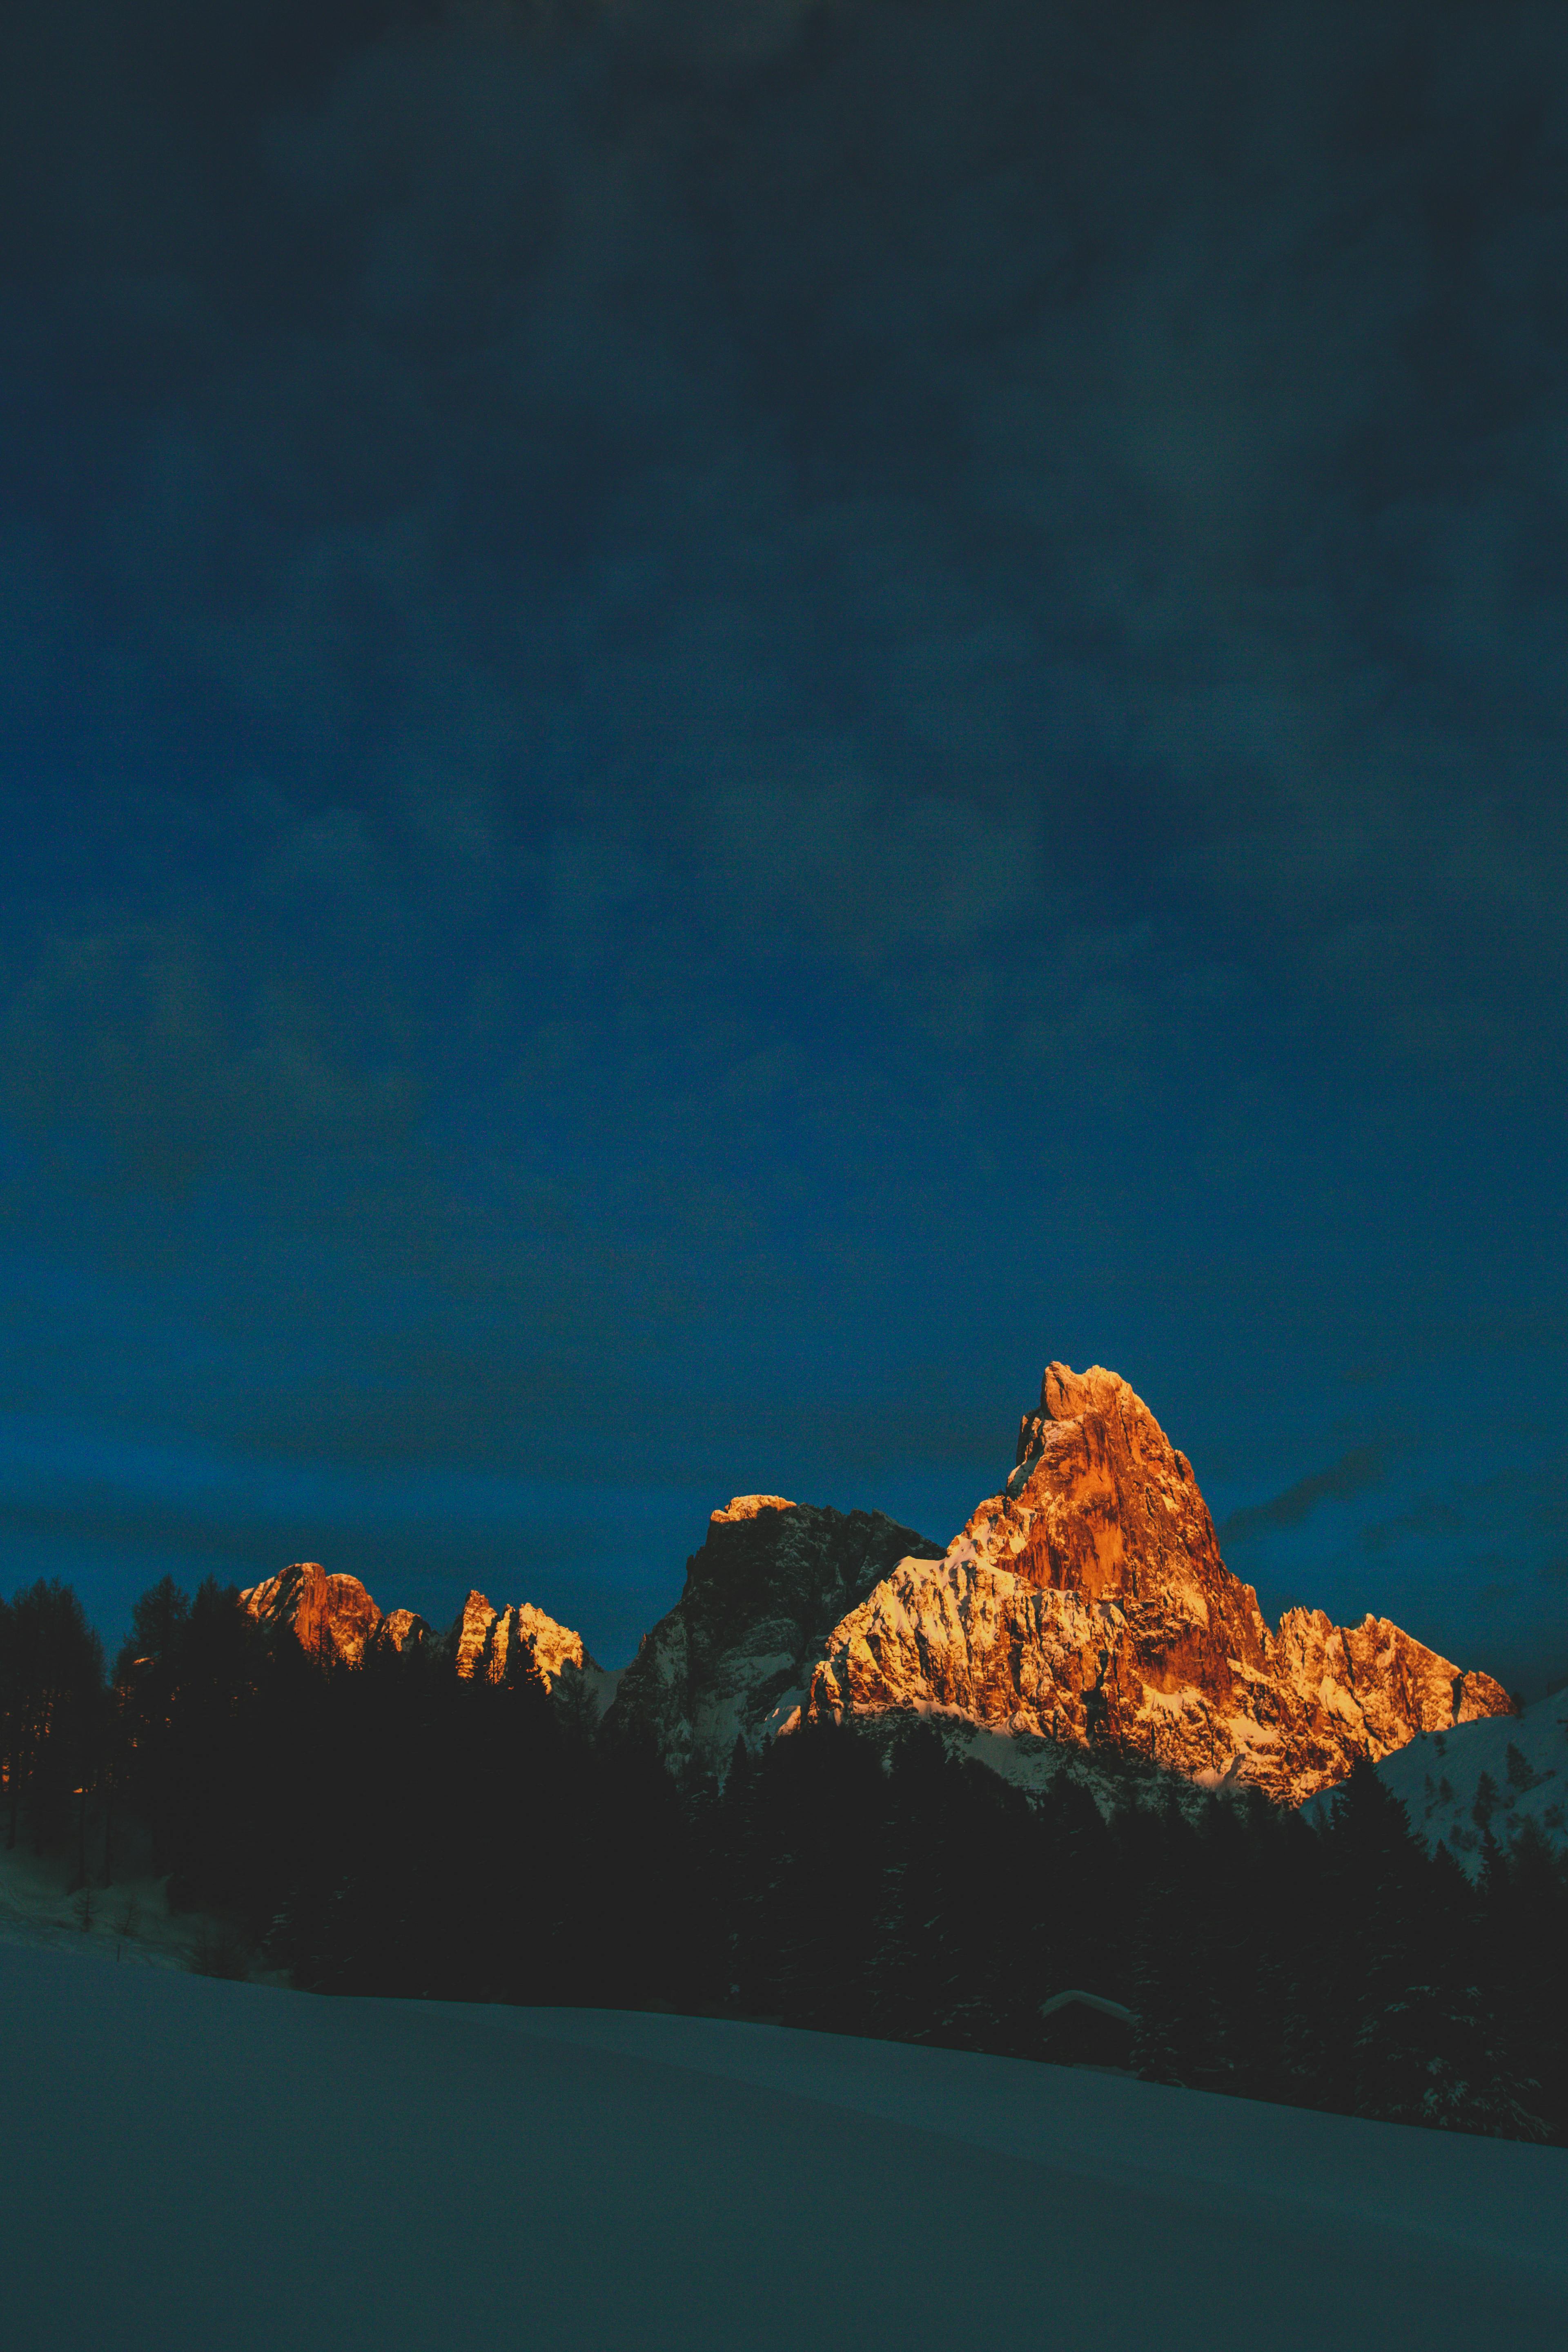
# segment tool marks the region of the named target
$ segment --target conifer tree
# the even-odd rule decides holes
[[[1546,2139],[1551,2126],[1541,2111],[1541,2084],[1518,2071],[1495,2012],[1479,1986],[1444,1988],[1425,1983],[1411,1985],[1363,2021],[1355,2042],[1355,2113],[1384,2120],[1525,2139]]]
[[[1562,1984],[1568,1956],[1568,1874],[1528,1822],[1507,1850],[1486,1830],[1477,1888],[1441,1847],[1430,1857],[1378,1776],[1363,1768],[1339,1792],[1321,1832],[1257,1798],[1208,1795],[1124,1768],[1120,1808],[1108,1824],[1075,1759],[1029,1796],[959,1756],[935,1727],[811,1726],[754,1756],[739,1741],[721,1782],[688,1771],[679,1785],[652,1745],[582,1734],[563,1695],[549,1696],[519,1614],[506,1619],[500,1679],[460,1677],[444,1650],[372,1648],[360,1666],[308,1658],[294,1640],[262,1632],[216,1583],[187,1598],[166,1578],[141,1600],[118,1667],[117,1807],[147,1830],[174,1891],[262,1937],[299,1982],[333,1990],[710,2008],[993,2051],[1038,2051],[1040,2000],[1072,1987],[1130,2003],[1140,2016],[1134,2062],[1155,2079],[1247,2090],[1431,2126],[1523,2136],[1568,2132]],[[0,1607],[0,1752],[21,1833],[83,1838],[89,1789],[110,1788],[90,1708],[94,1652],[74,1597],[37,1586]],[[1111,1759],[1095,1758],[1093,1789],[1115,1786]]]
[[[57,1580],[40,1580],[14,1596],[0,1631],[5,1648],[0,1662],[0,1704],[4,1705],[7,1795],[7,1847],[16,1846],[26,1808],[35,1853],[61,1844],[72,1827],[72,1796],[85,1791],[95,1772],[101,1726],[103,1651],[73,1590]]]

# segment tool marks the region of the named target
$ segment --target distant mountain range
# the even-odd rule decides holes
[[[1039,1410],[1023,1416],[1013,1473],[944,1549],[878,1513],[842,1513],[772,1496],[739,1496],[713,1514],[705,1542],[688,1562],[684,1592],[618,1675],[601,1670],[575,1634],[531,1603],[495,1606],[475,1591],[444,1636],[405,1609],[384,1614],[359,1580],[300,1562],[240,1596],[250,1614],[351,1664],[376,1644],[441,1643],[463,1674],[503,1675],[510,1643],[528,1639],[548,1686],[591,1695],[609,1730],[651,1739],[672,1767],[723,1770],[738,1738],[753,1749],[811,1719],[933,1717],[1016,1778],[1066,1756],[1133,1759],[1208,1786],[1251,1784],[1277,1801],[1298,1804],[1343,1779],[1361,1757],[1378,1762],[1415,1740],[1513,1713],[1509,1695],[1488,1675],[1460,1670],[1384,1618],[1337,1628],[1321,1610],[1291,1609],[1271,1631],[1250,1588],[1227,1571],[1191,1466],[1125,1381],[1099,1366],[1080,1374],[1054,1362],[1043,1377]]]
[[[274,1577],[240,1593],[240,1605],[262,1624],[291,1632],[307,1650],[355,1666],[378,1647],[402,1652],[412,1646],[431,1646],[447,1653],[461,1675],[481,1673],[499,1681],[505,1674],[512,1643],[520,1639],[532,1643],[534,1660],[549,1689],[566,1673],[580,1676],[595,1694],[612,1695],[617,1677],[605,1674],[588,1654],[580,1636],[531,1603],[493,1605],[482,1593],[471,1589],[450,1628],[438,1637],[425,1618],[404,1607],[384,1613],[363,1583],[352,1575],[327,1572],[320,1562],[294,1562]]]

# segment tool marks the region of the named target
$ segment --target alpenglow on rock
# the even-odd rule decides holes
[[[518,1637],[531,1642],[547,1690],[574,1668],[593,1685],[607,1683],[577,1634],[530,1603],[494,1607],[483,1594],[470,1591],[452,1627],[439,1644],[424,1617],[403,1607],[384,1614],[363,1584],[352,1575],[326,1572],[319,1562],[296,1563],[239,1595],[240,1606],[265,1626],[291,1633],[308,1652],[357,1666],[371,1650],[432,1644],[447,1653],[462,1676],[479,1674],[499,1681],[504,1675],[510,1643]]]
[[[942,1549],[880,1514],[799,1505],[775,1495],[737,1496],[711,1516],[706,1541],[687,1563],[684,1591],[675,1607],[644,1637],[636,1658],[623,1672],[608,1726],[618,1733],[648,1736],[672,1767],[723,1770],[739,1738],[755,1748],[804,1698],[813,1662],[836,1624],[903,1559],[940,1560]]]
[[[596,1676],[600,1672],[579,1635],[531,1603],[494,1607],[483,1594],[471,1589],[446,1640],[458,1674],[466,1677],[479,1675],[497,1682],[504,1677],[513,1641],[531,1642],[535,1663],[550,1688],[567,1667]]]
[[[875,1716],[896,1710],[956,1717],[993,1730],[1129,1750],[1192,1779],[1250,1782],[1276,1799],[1295,1803],[1346,1776],[1358,1758],[1381,1759],[1421,1733],[1511,1711],[1508,1694],[1487,1675],[1465,1674],[1384,1619],[1339,1629],[1320,1611],[1291,1609],[1271,1633],[1252,1590],[1225,1569],[1211,1517],[1188,1463],[1123,1379],[1097,1366],[1080,1375],[1056,1362],[1045,1373],[1039,1412],[1023,1417],[1016,1466],[1003,1491],[982,1503],[942,1557],[904,1559],[833,1626],[809,1675],[804,1716]]]
[[[292,1563],[278,1574],[238,1595],[241,1608],[265,1626],[290,1631],[303,1648],[315,1654],[355,1664],[362,1662],[366,1647],[385,1621],[363,1582],[351,1575],[327,1572],[318,1561]],[[401,1650],[415,1626],[424,1622],[401,1611],[397,1615],[409,1621],[394,1644]]]

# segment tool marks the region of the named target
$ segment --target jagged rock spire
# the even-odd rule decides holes
[[[1509,1710],[1508,1695],[1486,1675],[1466,1675],[1384,1619],[1339,1629],[1321,1611],[1291,1610],[1271,1633],[1252,1590],[1227,1570],[1192,1468],[1124,1379],[1099,1366],[1081,1373],[1052,1362],[1042,1381],[1040,1411],[1022,1420],[1016,1467],[1004,1490],[982,1502],[940,1562],[906,1560],[833,1629],[811,1677],[806,1713],[873,1715],[895,1709],[945,1712],[991,1729],[1122,1748],[1194,1779],[1245,1780],[1293,1802],[1343,1777],[1360,1756],[1383,1757],[1419,1732]]]

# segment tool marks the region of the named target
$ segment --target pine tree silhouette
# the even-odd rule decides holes
[[[1207,1795],[1126,1769],[1112,1821],[1101,1814],[1115,1760],[1097,1756],[1092,1795],[1070,1756],[1054,1782],[1029,1797],[963,1758],[936,1726],[810,1726],[754,1756],[739,1741],[721,1780],[673,1779],[653,1745],[599,1737],[565,1677],[550,1695],[517,1612],[498,1622],[499,1680],[460,1677],[444,1645],[372,1646],[361,1665],[308,1656],[288,1634],[264,1632],[214,1582],[188,1597],[165,1578],[138,1601],[108,1699],[98,1651],[73,1594],[40,1584],[0,1604],[0,1746],[8,1829],[82,1858],[111,1804],[182,1900],[217,1915],[236,1949],[264,1941],[271,1962],[320,1990],[705,2009],[1026,2055],[1043,2051],[1040,2002],[1068,1988],[1101,1994],[1138,2011],[1135,2063],[1154,2079],[1276,2096],[1431,2126],[1520,2137],[1568,2136],[1568,2067],[1561,1988],[1568,1963],[1568,1872],[1529,1820],[1499,1844],[1484,1783],[1479,1885],[1472,1886],[1445,1848],[1430,1856],[1376,1774],[1363,1767],[1339,1791],[1321,1831],[1253,1796]]]
[[[72,1799],[80,1806],[79,1832],[84,1839],[86,1798],[98,1767],[103,1716],[103,1652],[73,1591],[58,1580],[39,1581],[14,1595],[0,1620],[0,1750],[4,1753],[7,1800],[6,1845],[15,1848],[26,1818],[35,1853],[62,1846],[78,1821]]]

